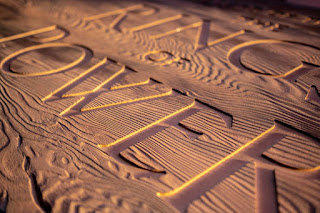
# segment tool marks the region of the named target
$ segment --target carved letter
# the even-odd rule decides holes
[[[82,46],[73,44],[65,43],[47,43],[49,44],[44,44],[33,46],[26,48],[22,49],[11,54],[2,60],[0,64],[0,68],[7,74],[15,76],[40,76],[52,74],[68,70],[73,68],[83,63],[88,60],[92,57],[92,52],[88,49]],[[47,48],[51,48],[53,47],[69,47],[79,49],[82,53],[82,55],[76,60],[71,63],[60,68],[54,69],[48,71],[36,73],[21,74],[15,73],[10,70],[10,64],[13,60],[22,55],[32,51]]]
[[[179,210],[181,211],[185,211],[189,203],[198,198],[204,193],[219,183],[239,169],[247,163],[252,161],[256,163],[257,180],[256,184],[257,194],[257,208],[259,212],[276,211],[276,205],[271,205],[269,210],[264,207],[269,206],[270,202],[276,200],[274,190],[269,190],[268,192],[262,191],[267,188],[274,187],[273,172],[275,168],[290,170],[290,169],[280,167],[261,157],[261,154],[283,138],[288,135],[299,135],[310,140],[315,141],[314,139],[299,132],[291,127],[276,121],[273,127],[272,127],[246,144],[240,147],[234,152],[183,184],[177,188],[176,188],[171,191],[163,193],[157,193],[158,196],[163,198],[169,202]],[[302,170],[294,170],[293,174],[300,172],[297,171],[303,171],[303,176],[310,178],[319,177],[320,166],[316,167],[317,168]],[[261,177],[266,177],[269,179],[262,182]]]
[[[298,44],[311,47],[312,48],[320,50],[319,49],[319,48],[301,43],[293,42],[289,41],[273,40],[255,40],[257,41],[252,41],[243,43],[236,46],[230,49],[227,55],[227,59],[228,59],[230,65],[236,70],[247,71],[261,74],[263,74],[259,72],[248,68],[243,65],[240,60],[241,53],[246,49],[255,45],[262,44],[283,44],[285,43]],[[294,81],[300,76],[314,69],[319,69],[320,66],[302,61],[300,65],[293,69],[282,75],[272,75],[275,77],[284,79],[290,81]]]
[[[238,36],[243,34],[247,31],[243,30],[239,31],[223,37],[210,42],[208,42],[208,39],[210,31],[210,22],[206,20],[202,20],[204,21],[201,21],[177,28],[161,34],[151,36],[151,38],[155,39],[159,39],[167,36],[182,32],[183,31],[194,28],[198,28],[198,32],[196,37],[195,40],[195,50],[196,50],[208,47],[219,43]],[[162,24],[177,20],[182,18],[184,16],[181,14],[178,15],[163,19],[143,25],[136,27],[128,29],[129,31],[133,32],[146,29],[152,27]]]
[[[0,43],[1,43],[18,39],[24,38],[29,36],[33,36],[35,35],[53,31],[57,29],[58,29],[63,32],[55,36],[45,38],[33,39],[34,40],[41,42],[49,42],[56,41],[65,37],[68,35],[68,32],[64,29],[56,25],[54,25],[49,27],[48,27],[23,33],[7,37],[3,38],[0,38]]]
[[[59,114],[64,115],[70,114],[69,111],[77,106],[76,111],[80,110],[82,112],[94,110],[113,106],[118,105],[131,103],[135,102],[148,100],[171,95],[173,90],[164,88],[157,90],[153,90],[151,89],[150,93],[144,96],[132,97],[128,97],[128,99],[120,100],[116,102],[110,103],[101,104],[93,106],[79,107],[79,104],[84,100],[89,101],[92,99],[86,99],[85,96],[96,92],[110,82],[117,78],[122,74],[126,73],[124,65],[117,71],[113,74],[100,83],[95,86],[94,89],[75,93],[66,94],[69,90],[79,84],[86,79],[91,75],[97,70],[103,68],[108,62],[107,57],[98,63],[87,70],[83,72],[71,80],[55,90],[41,100],[43,101],[54,100],[53,96],[59,99],[69,97],[81,97],[67,108]],[[150,83],[149,77],[148,79],[140,82],[122,85],[121,86],[111,87],[110,90],[113,91],[120,89],[131,87],[140,86]]]
[[[127,17],[128,13],[129,12],[133,12],[140,9],[144,8],[145,6],[141,4],[137,4],[139,5],[134,5],[129,7],[117,10],[104,13],[88,17],[84,18],[83,21],[92,21],[97,20],[111,16],[116,15],[118,15],[109,26],[110,29],[121,31],[119,27],[122,21]],[[149,15],[153,14],[156,10],[153,8],[150,9],[150,10],[142,12],[138,12],[135,14],[144,15]]]

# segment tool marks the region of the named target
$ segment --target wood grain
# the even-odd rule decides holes
[[[319,18],[316,12],[307,9],[273,8],[271,4],[216,2],[212,8],[195,2],[175,1],[154,3],[141,1],[134,2],[116,1],[107,2],[95,1],[29,1],[0,1],[0,32],[0,61],[6,61],[7,56],[13,56],[0,72],[0,211],[23,212],[27,209],[31,212],[175,212],[179,211],[196,212],[257,212],[262,201],[257,171],[264,170],[273,174],[271,186],[275,192],[276,205],[279,212],[319,212],[320,115],[319,94]],[[216,164],[222,165],[255,142],[265,140],[265,144],[275,143],[271,147],[259,153],[239,155],[237,161],[244,161],[243,165],[229,175],[218,174],[212,180],[226,175],[214,185],[197,186],[196,182],[209,173]],[[185,184],[196,192],[201,191],[200,196],[185,203],[178,203],[158,194],[174,191]],[[278,77],[296,69],[299,73],[293,78]],[[234,54],[234,48],[249,43],[244,49]],[[300,65],[313,66],[301,72]],[[36,30],[41,30],[40,34],[28,33]],[[55,25],[50,32],[43,30]],[[22,49],[31,51],[20,55]],[[80,62],[68,67],[80,58]],[[50,69],[59,71],[51,74]],[[226,166],[229,173],[232,166]]]

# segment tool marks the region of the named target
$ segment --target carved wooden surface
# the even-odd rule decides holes
[[[0,163],[0,212],[131,212],[320,212],[320,39],[320,22],[318,10],[293,8],[254,3],[216,2],[206,6],[192,1],[54,1],[19,0],[0,3]]]

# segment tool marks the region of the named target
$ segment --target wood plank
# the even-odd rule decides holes
[[[30,0],[26,1],[0,1],[0,211],[11,212],[69,212],[85,211],[122,212],[277,212],[319,212],[320,115],[319,94],[320,83],[319,68],[320,64],[319,13],[318,9],[286,7],[283,2],[275,6],[269,3],[251,2],[207,1],[207,6],[200,2],[175,0],[153,2],[140,0],[132,2],[120,1],[45,1]]]

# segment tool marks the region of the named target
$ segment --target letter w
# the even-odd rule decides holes
[[[69,111],[73,109],[77,106],[85,99],[86,99],[86,95],[94,93],[112,81],[120,76],[120,74],[124,74],[126,69],[124,65],[117,71],[105,80],[98,84],[94,89],[77,93],[69,94],[65,94],[71,89],[85,80],[96,71],[102,68],[109,63],[106,57],[104,59],[66,83],[55,90],[48,95],[43,98],[42,97],[42,101],[47,101],[54,100],[57,98],[77,97],[80,96],[80,98],[59,114],[62,115],[67,115]],[[138,101],[151,99],[169,95],[172,93],[171,89],[170,91],[155,95],[148,95],[144,97],[137,98],[124,101],[115,103],[115,104],[104,105],[100,107],[95,108],[99,108],[117,105],[128,103],[138,102]],[[124,85],[112,88],[111,90],[121,89],[130,87],[137,86],[149,83],[149,80],[142,82]],[[92,109],[81,109],[81,111],[87,111]]]

